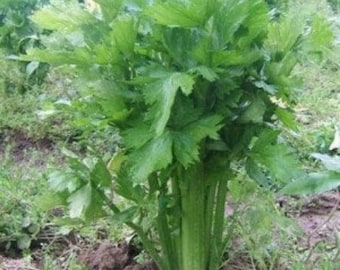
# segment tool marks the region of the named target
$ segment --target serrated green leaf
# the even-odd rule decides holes
[[[264,187],[268,187],[268,179],[264,173],[260,166],[251,159],[248,158],[246,162],[245,168],[250,178],[251,178],[259,184],[259,185]]]
[[[283,56],[284,56],[291,51],[294,50],[294,47],[299,45],[297,42],[303,33],[305,25],[304,26],[303,18],[299,17],[287,16],[281,19],[280,22],[276,22],[269,24],[268,29],[268,34],[264,44],[266,49],[270,52],[275,61],[281,61]]]
[[[190,134],[186,134],[183,132],[173,133],[174,145],[174,154],[180,163],[186,168],[191,164],[192,164],[196,161],[199,160],[199,146],[198,144]]]
[[[58,194],[58,191],[52,190],[53,191],[48,191],[44,192],[44,194],[37,197],[35,201],[36,208],[42,211],[46,212],[56,207],[58,207],[66,205],[66,199],[60,194]]]
[[[81,7],[76,1],[53,1],[52,5],[47,5],[42,8],[34,13],[31,17],[32,20],[41,27],[50,30],[54,30],[65,33],[69,33],[75,31],[79,29],[81,25],[89,23],[94,20],[94,17],[83,9]]]
[[[114,93],[111,89],[107,89],[109,90],[103,90],[103,91],[96,99],[101,108],[100,108],[102,113],[111,121],[115,122],[120,122],[125,120],[126,118],[130,113],[130,112],[126,107],[123,97]]]
[[[255,193],[257,189],[256,183],[253,181],[245,180],[246,182],[233,179],[235,180],[228,181],[228,188],[233,199],[237,202],[244,200]]]
[[[150,127],[145,124],[140,124],[132,128],[125,130],[122,135],[124,143],[124,146],[125,144],[127,148],[140,148],[150,140],[154,137],[153,136],[152,132],[150,132]]]
[[[255,145],[253,146],[252,150],[255,151],[260,151],[268,145],[272,145],[276,143],[281,132],[278,130],[272,130],[266,129],[262,131],[260,135],[259,135]]]
[[[262,123],[264,114],[266,111],[266,106],[264,102],[261,97],[257,96],[255,96],[251,102],[251,103],[246,109],[240,117],[239,120],[242,123],[250,123],[248,122],[257,123]]]
[[[88,49],[84,48],[76,48],[72,51],[60,50],[46,50],[38,49],[32,48],[34,49],[28,49],[26,55],[21,55],[19,60],[26,61],[37,61],[45,63],[48,63],[56,65],[60,65],[73,64],[81,66],[88,66],[92,64],[98,63],[93,55],[89,53]]]
[[[180,2],[169,1],[164,3],[156,3],[152,5],[147,9],[146,14],[155,20],[159,24],[176,27],[181,27],[188,28],[197,26],[202,25],[205,19],[202,13],[202,7],[198,7],[197,5],[186,5]]]
[[[198,120],[188,125],[180,132],[173,132],[174,149],[174,153],[176,157],[182,165],[186,168],[191,164],[199,160],[199,144],[202,140],[206,138],[210,138],[215,140],[219,138],[218,132],[223,126],[221,123],[223,118],[217,115],[213,115]]]
[[[132,206],[118,213],[113,216],[113,220],[119,224],[125,223],[128,222],[132,222],[138,212],[138,207],[136,206]]]
[[[218,131],[223,127],[223,117],[219,115],[211,115],[202,118],[190,124],[184,129],[184,133],[188,133],[193,138],[195,142],[199,142],[203,139],[208,137],[212,139],[217,140],[219,137]]]
[[[267,130],[262,133],[256,142],[249,155],[249,156],[253,161],[262,165],[269,171],[274,178],[283,183],[286,183],[292,179],[296,178],[301,177],[302,172],[299,164],[297,160],[294,156],[291,150],[284,144],[277,144],[277,141],[273,141],[277,135],[276,131]]]
[[[90,173],[90,178],[92,183],[101,187],[107,187],[111,186],[112,182],[112,180],[111,175],[102,159],[98,159]]]
[[[247,28],[246,34],[243,34],[241,38],[237,42],[241,48],[249,47],[252,43],[262,35],[265,36],[267,32],[267,28],[270,23],[268,6],[265,1],[259,0],[255,0],[251,1],[247,1],[250,5],[247,18],[243,22],[243,26]]]
[[[98,43],[100,44],[96,44],[93,48],[93,55],[94,61],[98,64],[103,64],[101,65],[110,64],[115,65],[119,64],[120,61],[123,61],[121,57],[120,58],[120,53],[117,47],[111,44],[108,44],[110,45]]]
[[[219,13],[215,17],[215,22],[218,33],[218,37],[220,41],[220,46],[223,48],[226,44],[232,40],[234,34],[239,28],[243,22],[249,14],[248,9],[249,11],[249,3],[254,1],[247,1],[231,0],[229,1],[224,1],[223,4],[217,12]]]
[[[104,210],[104,206],[108,206],[104,204],[106,204],[106,199],[107,199],[104,193],[104,191],[100,191],[99,189],[93,189],[91,192],[91,197],[90,202],[88,206],[84,208],[84,217],[86,221],[93,221],[103,217],[107,215],[106,211]]]
[[[171,84],[177,85],[185,95],[190,95],[193,89],[193,86],[195,82],[192,76],[182,73],[174,73],[171,79],[174,82]]]
[[[138,204],[143,204],[144,199],[145,197],[145,193],[143,189],[142,189],[140,185],[135,185],[130,176],[125,172],[119,171],[116,179],[117,188],[116,186],[115,192],[126,199],[137,203]]]
[[[171,136],[169,132],[164,132],[163,134],[155,138],[147,143],[139,149],[133,152],[129,156],[129,160],[131,168],[131,176],[135,183],[140,183],[146,180],[149,175],[153,172],[166,168],[170,164],[172,160],[172,149],[173,141]]]
[[[48,175],[48,182],[50,189],[56,192],[69,191],[67,192],[71,193],[78,188],[80,183],[77,178],[74,174],[65,172],[55,171]]]
[[[334,34],[332,30],[331,29],[329,21],[324,18],[320,17],[322,16],[315,15],[314,17],[313,15],[310,31],[309,31],[307,40],[305,41],[303,45],[304,49],[310,53],[321,53],[326,52],[327,49],[332,42],[334,38]]]
[[[184,70],[189,69],[193,67],[193,62],[190,56],[189,58],[187,53],[192,54],[192,50],[197,46],[197,40],[203,38],[199,36],[198,33],[189,29],[181,28],[167,28],[163,31],[162,38],[162,44],[164,44],[165,48],[169,55],[174,58],[174,63],[180,67],[184,67],[179,70]],[[203,51],[202,53],[205,55],[209,55],[209,52]]]
[[[116,1],[108,0],[95,0],[95,2],[99,4],[101,8],[101,12],[103,13],[104,17],[105,20],[109,23],[111,23],[113,19],[117,16],[122,6],[123,2],[123,0],[114,0]]]
[[[82,160],[81,158],[71,151],[65,148],[62,148],[62,153],[66,156],[67,156],[69,164],[71,168],[72,169],[70,173],[76,177],[80,184],[81,180],[88,179],[89,166],[83,161],[87,159]]]
[[[298,125],[296,121],[295,120],[294,115],[285,109],[279,108],[279,107],[275,109],[275,114],[282,123],[287,127],[293,130],[297,130],[298,129]]]
[[[275,95],[277,93],[277,89],[272,85],[268,84],[264,81],[260,80],[261,81],[255,81],[253,82],[255,86],[262,89],[268,93],[272,95]]]
[[[249,64],[254,62],[260,58],[261,54],[257,50],[253,50],[249,49],[250,50],[244,51],[232,50],[215,52],[212,57],[212,62],[214,67],[221,66],[230,66],[245,65],[249,65]]]
[[[90,205],[92,198],[92,188],[90,184],[87,184],[82,187],[70,195],[67,201],[69,204],[69,214],[71,218],[79,218],[83,215],[86,208]]]
[[[148,104],[152,105],[150,110],[148,114],[148,118],[153,121],[153,127],[157,136],[162,134],[170,116],[170,113],[178,90],[181,89],[184,94],[188,95],[191,93],[194,82],[191,76],[183,73],[179,73],[175,72],[177,73],[167,74],[166,76],[159,79],[155,82],[150,84],[144,91],[145,99]]]
[[[114,39],[115,43],[120,51],[127,57],[129,57],[133,54],[135,43],[136,35],[137,33],[136,28],[136,24],[132,16],[128,15],[122,15],[120,16],[114,20],[112,28],[112,38]]]
[[[288,184],[282,189],[280,190],[279,194],[294,195],[307,195],[320,193],[332,190],[336,188],[340,187],[340,173],[336,172],[321,172],[317,173],[312,173],[305,177],[297,180]]]
[[[218,79],[218,76],[216,72],[212,69],[206,66],[200,66],[190,69],[190,72],[195,73],[202,76],[205,79],[211,82],[212,82]]]

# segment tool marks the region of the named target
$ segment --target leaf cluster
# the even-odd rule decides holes
[[[331,34],[324,23],[319,17],[312,18],[307,32],[305,20],[285,17],[279,22],[271,22],[267,5],[260,1],[214,1],[208,4],[204,1],[191,1],[187,3],[180,1],[151,4],[147,1],[125,2],[98,1],[104,11],[109,4],[115,11],[110,16],[103,11],[102,17],[90,13],[75,2],[54,2],[35,13],[32,18],[40,27],[55,31],[41,40],[48,50],[30,49],[22,59],[33,59],[54,64],[74,64],[83,81],[87,76],[92,83],[83,83],[83,98],[72,104],[83,104],[83,110],[90,112],[100,123],[115,125],[122,131],[122,141],[130,161],[131,176],[138,183],[145,181],[148,175],[166,167],[175,161],[186,167],[217,152],[223,152],[227,156],[240,159],[248,156],[248,167],[260,171],[258,164],[273,166],[259,156],[279,154],[278,161],[284,156],[289,159],[288,151],[274,146],[265,153],[249,154],[251,142],[254,137],[260,138],[263,129],[271,129],[268,124],[279,120],[289,127],[294,127],[293,118],[286,107],[294,102],[294,79],[291,75],[294,66],[308,55],[322,55],[331,38]],[[292,178],[279,172],[271,173],[279,180]],[[144,156],[151,157],[145,161]]]

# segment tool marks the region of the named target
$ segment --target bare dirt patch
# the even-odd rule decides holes
[[[26,153],[32,150],[38,151],[44,153],[49,153],[54,147],[54,141],[48,138],[43,138],[35,139],[30,137],[19,130],[8,130],[2,134],[1,133],[0,140],[0,153],[4,154],[4,153],[9,145],[10,153],[14,160],[18,162],[24,162],[27,158]]]
[[[139,252],[131,245],[123,241],[115,245],[107,241],[105,241],[100,244],[94,247],[87,249],[81,251],[78,257],[80,263],[87,265],[90,270],[99,270],[97,269],[106,270],[158,270],[155,264],[151,263],[146,263],[142,265],[135,262],[134,258]]]
[[[307,199],[300,209],[299,214],[296,218],[298,223],[303,230],[305,234],[306,238],[301,239],[301,244],[309,248],[313,247],[321,241],[327,243],[328,246],[332,247],[332,246],[336,247],[336,243],[338,235],[340,231],[340,192],[330,192],[317,196],[313,196]]]
[[[39,270],[37,267],[28,260],[21,258],[15,259],[11,258],[7,258],[0,255],[0,269],[5,270]]]

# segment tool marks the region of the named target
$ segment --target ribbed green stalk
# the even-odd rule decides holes
[[[177,256],[176,257],[178,268],[176,269],[180,269],[179,263],[181,265],[183,253],[182,255],[181,232],[180,234],[181,228],[180,230],[181,224],[181,212],[180,214],[181,208],[181,191],[179,185],[179,181],[178,176],[174,175],[171,179],[171,185],[173,198],[175,202],[176,208],[174,211],[178,212],[177,216],[176,214],[172,216],[173,220],[173,227],[176,231],[172,234],[173,239],[173,243],[175,250]]]
[[[214,270],[219,269],[221,261],[223,255],[224,247],[223,235],[225,220],[225,208],[227,188],[227,179],[221,179],[218,184],[217,189],[216,199],[214,213],[214,221],[212,229],[212,235],[211,239],[212,239],[211,243],[209,260],[209,270]]]
[[[187,170],[181,169],[180,176],[181,185],[182,213],[181,233],[182,251],[182,256],[181,269],[175,269],[178,270],[206,270],[206,265],[205,238],[205,209],[204,205],[205,197],[205,189],[203,172],[198,163],[198,165],[188,169]]]
[[[168,219],[166,214],[166,210],[163,206],[160,197],[159,202],[159,211],[157,219],[157,227],[159,235],[159,238],[162,250],[162,258],[166,267],[164,270],[169,270],[178,269],[177,255],[176,252],[171,234],[170,227],[169,229]]]
[[[208,259],[210,259],[211,247],[212,238],[213,236],[212,231],[214,215],[214,207],[216,198],[216,194],[217,182],[215,179],[209,179],[209,185],[207,188],[207,198],[205,203],[205,207],[206,223],[205,222],[206,230],[206,237],[205,241],[206,249],[206,255]]]

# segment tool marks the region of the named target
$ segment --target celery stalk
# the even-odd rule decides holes
[[[181,238],[182,242],[182,257],[181,270],[206,270],[205,235],[205,209],[204,205],[205,197],[205,192],[204,177],[202,167],[198,165],[186,170],[182,170],[180,180],[182,184],[182,195],[181,193],[182,211]]]

